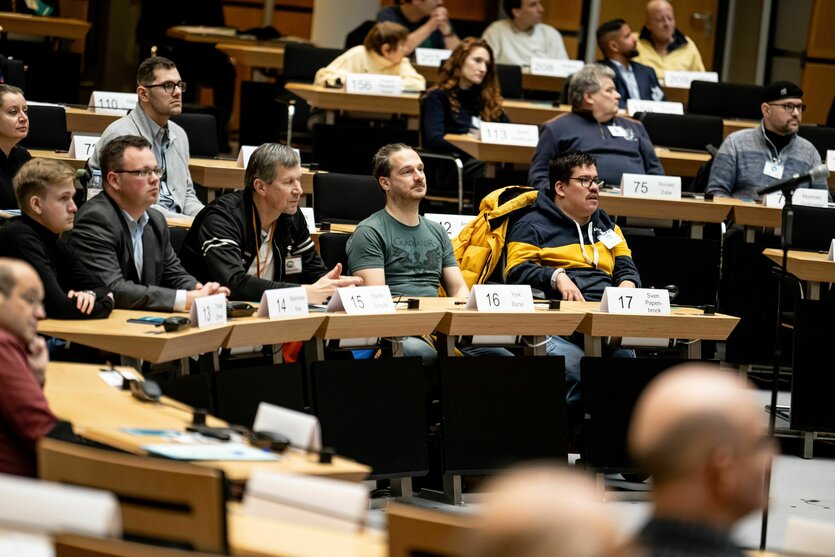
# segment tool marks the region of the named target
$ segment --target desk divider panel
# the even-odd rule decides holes
[[[232,424],[241,425],[251,428],[259,405],[261,401],[302,412],[306,411],[303,386],[302,366],[298,363],[291,364],[273,364],[232,369],[221,369],[216,374],[217,416]]]

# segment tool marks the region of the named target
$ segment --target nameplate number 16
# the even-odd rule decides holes
[[[599,311],[617,314],[660,315],[670,315],[670,307],[669,292],[665,289],[654,289],[607,287],[604,292]]]
[[[190,319],[193,325],[199,328],[214,325],[224,324],[227,322],[226,301],[226,296],[223,294],[216,294],[195,299],[191,307],[190,314]]]
[[[470,293],[466,307],[468,309],[476,309],[480,312],[519,312],[534,311],[532,292],[529,285],[474,285]]]

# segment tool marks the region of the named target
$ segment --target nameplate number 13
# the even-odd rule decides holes
[[[195,299],[191,306],[190,315],[191,323],[197,327],[204,327],[214,325],[225,324],[227,321],[227,300],[225,294],[216,294]]]

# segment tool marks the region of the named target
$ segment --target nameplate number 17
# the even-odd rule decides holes
[[[607,287],[601,301],[600,311],[616,314],[670,315],[670,307],[669,292],[664,289],[654,289]]]
[[[529,285],[474,285],[470,293],[466,307],[468,309],[476,309],[480,312],[519,312],[534,311],[532,292]]]
[[[195,299],[191,307],[190,314],[190,319],[193,325],[197,327],[205,327],[213,325],[225,324],[227,322],[226,301],[226,296],[223,294],[217,294]]]

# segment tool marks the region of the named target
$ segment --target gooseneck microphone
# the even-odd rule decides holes
[[[830,173],[826,164],[821,164],[814,167],[808,172],[803,174],[799,174],[787,180],[763,187],[758,190],[758,194],[764,195],[776,192],[794,189],[802,184],[828,178]]]

